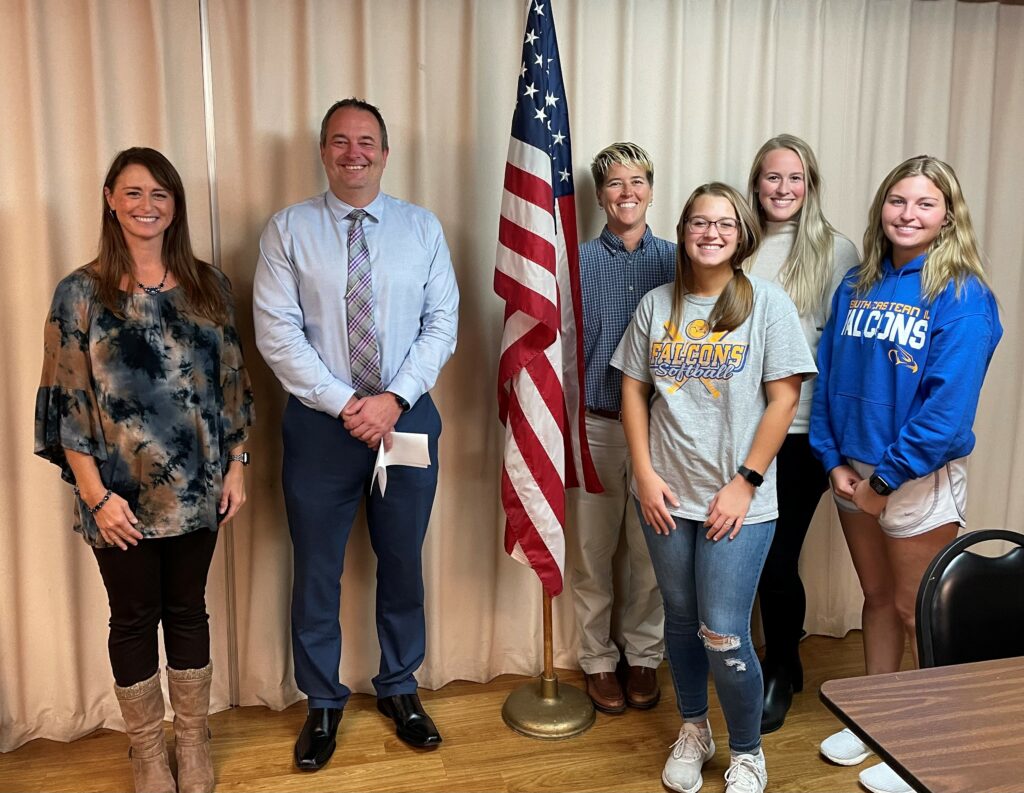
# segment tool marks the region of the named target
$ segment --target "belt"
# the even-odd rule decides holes
[[[621,412],[587,407],[586,412],[600,417],[617,421],[621,421]]]

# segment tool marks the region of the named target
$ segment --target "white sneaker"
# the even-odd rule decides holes
[[[726,784],[725,793],[763,793],[767,783],[767,773],[763,751],[759,749],[757,754],[732,754],[730,766],[725,775]]]
[[[703,781],[701,773],[702,766],[715,755],[715,745],[711,735],[710,727],[703,729],[694,724],[686,722],[681,727],[677,741],[672,745],[671,753],[666,761],[662,775],[662,781],[665,786],[679,793],[695,793],[701,788]]]
[[[913,793],[912,789],[909,784],[885,763],[881,763],[864,770],[859,775],[859,779],[862,785],[873,793]]]
[[[845,766],[851,766],[859,764],[872,754],[872,750],[865,744],[849,729],[845,729],[828,737],[820,744],[820,751],[823,756],[834,763]]]

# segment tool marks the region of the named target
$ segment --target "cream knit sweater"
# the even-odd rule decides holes
[[[859,264],[859,254],[850,239],[836,234],[833,239],[834,250],[833,277],[828,299],[813,314],[800,316],[801,324],[811,353],[816,358],[821,335],[831,307],[831,298],[846,272]],[[780,272],[794,241],[797,225],[795,221],[781,222],[768,222],[765,237],[750,269],[751,274],[781,284]],[[815,378],[811,377],[802,384],[799,408],[789,432],[806,434],[809,430],[809,421]]]

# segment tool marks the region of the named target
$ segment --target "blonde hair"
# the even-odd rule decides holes
[[[753,305],[753,287],[742,266],[756,251],[762,239],[761,230],[751,209],[735,189],[721,182],[712,182],[696,188],[686,202],[677,225],[676,275],[674,285],[670,322],[673,327],[678,328],[682,317],[685,296],[695,290],[691,263],[685,248],[686,224],[690,217],[690,212],[697,199],[703,196],[711,196],[723,198],[731,204],[735,212],[738,224],[737,232],[737,248],[730,263],[733,271],[733,277],[719,296],[708,320],[709,326],[715,331],[733,330],[741,325],[750,315]]]
[[[748,200],[755,213],[762,233],[766,230],[767,218],[758,196],[762,168],[765,159],[770,152],[781,149],[791,150],[800,159],[804,173],[805,195],[797,220],[795,239],[780,272],[781,283],[796,305],[801,316],[815,314],[829,301],[833,278],[834,239],[839,233],[824,216],[820,201],[821,176],[814,152],[806,142],[792,134],[780,134],[765,142],[755,156],[749,175],[747,187]]]
[[[897,182],[910,177],[925,176],[942,193],[946,208],[946,220],[935,240],[930,245],[922,271],[922,292],[928,302],[935,300],[951,281],[955,282],[957,298],[964,283],[973,276],[989,289],[969,211],[956,175],[952,167],[941,160],[927,155],[919,155],[906,160],[891,171],[878,188],[869,211],[868,224],[863,238],[864,254],[863,262],[857,272],[855,291],[862,295],[882,278],[882,261],[892,250],[891,241],[885,236],[881,221],[882,209],[890,191]]]
[[[618,142],[610,145],[600,151],[594,158],[591,164],[591,172],[594,179],[596,189],[600,190],[603,186],[609,170],[616,164],[631,168],[636,168],[644,171],[649,184],[653,187],[654,175],[654,167],[650,156],[646,150],[633,142]]]

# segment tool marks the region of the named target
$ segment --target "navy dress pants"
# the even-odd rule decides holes
[[[344,708],[351,691],[338,678],[341,653],[340,594],[346,544],[361,500],[365,499],[369,537],[377,559],[376,598],[376,624],[381,653],[379,672],[373,681],[378,698],[416,692],[415,672],[423,661],[425,650],[424,594],[421,553],[437,484],[440,417],[428,393],[398,419],[395,431],[426,433],[432,465],[425,469],[403,466],[389,467],[386,498],[381,496],[378,484],[369,487],[377,452],[350,435],[339,418],[306,407],[293,397],[288,400],[283,421],[283,489],[294,553],[291,628],[296,683],[308,698],[308,707]]]

